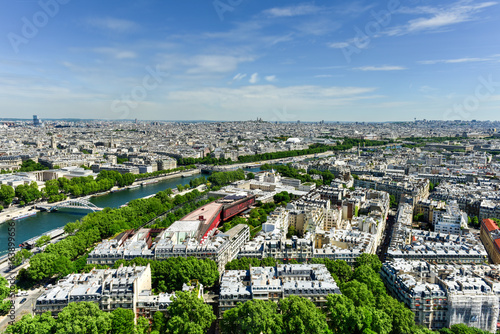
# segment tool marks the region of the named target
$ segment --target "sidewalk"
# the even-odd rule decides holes
[[[34,210],[36,209],[29,210],[35,205],[28,205],[24,207],[21,208],[15,205],[11,205],[11,207],[5,209],[0,212],[0,224],[1,224],[18,216],[26,213],[35,211],[36,212],[40,210]]]

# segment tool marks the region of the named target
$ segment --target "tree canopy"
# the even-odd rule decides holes
[[[223,333],[230,334],[278,334],[283,333],[283,320],[281,314],[278,313],[278,306],[273,302],[268,302],[260,300],[250,300],[231,309],[224,312],[221,327]]]
[[[3,315],[7,313],[11,306],[11,301],[7,299],[10,293],[10,288],[9,288],[7,279],[2,276],[0,276],[0,315]]]
[[[180,291],[176,293],[173,301],[168,308],[168,314],[170,318],[167,325],[167,333],[178,334],[205,333],[215,320],[216,318],[211,307],[204,303],[202,299],[198,298],[196,290],[189,292],[184,292]]]
[[[325,333],[328,328],[326,320],[326,315],[309,300],[302,297],[292,295],[284,299],[279,302],[279,308],[282,314],[283,326],[283,330],[285,333],[308,334],[320,334]]]

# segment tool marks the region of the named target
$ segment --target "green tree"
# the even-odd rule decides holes
[[[28,250],[23,248],[19,251],[15,253],[15,254],[11,259],[10,257],[10,262],[11,266],[16,267],[20,265],[26,260],[30,258],[33,254],[29,251]]]
[[[59,194],[59,184],[58,180],[54,179],[55,180],[49,180],[45,182],[45,186],[43,190],[44,197],[48,198],[48,197]]]
[[[250,171],[247,175],[247,180],[255,179],[255,174],[251,172]]]
[[[28,159],[22,163],[20,168],[19,171],[22,172],[28,172],[42,170],[48,170],[49,168],[39,163],[37,163],[30,159]]]
[[[391,208],[397,208],[398,206],[398,202],[393,194],[389,196],[390,200],[390,204],[389,202]]]
[[[295,226],[291,225],[288,227],[287,236],[285,236],[289,239],[293,237],[291,236],[295,236],[298,235],[298,231],[297,233]]]
[[[38,253],[33,256],[30,260],[30,266],[28,269],[29,277],[34,280],[40,280],[45,278],[50,277],[55,274],[54,267],[55,263],[57,259],[57,255],[53,254],[43,253]]]
[[[358,331],[357,320],[357,316],[358,314],[353,302],[347,296],[339,294],[331,294],[327,296],[327,309],[329,316],[329,326],[331,330],[335,333],[355,333]]]
[[[112,322],[112,314],[100,310],[97,303],[89,302],[73,302],[75,303],[70,303],[58,314],[58,318],[56,322],[56,334],[75,334],[73,333],[86,334],[107,333],[111,330]]]
[[[273,197],[275,203],[288,203],[290,200],[290,196],[288,192],[284,191],[281,192],[276,194]]]
[[[325,315],[308,299],[293,295],[279,301],[279,308],[282,314],[283,322],[283,328],[285,333],[308,334],[315,334],[313,333],[321,334],[325,332],[328,328]]]
[[[137,324],[135,329],[134,334],[147,334],[149,331],[150,326],[149,321],[148,319],[142,316],[137,319]]]
[[[362,306],[366,306],[375,307],[376,303],[376,300],[372,292],[368,289],[367,285],[356,280],[352,280],[342,285],[341,288],[342,293],[352,301],[356,307]]]
[[[231,309],[224,312],[221,326],[223,333],[230,334],[278,334],[283,332],[283,322],[281,314],[278,313],[276,304],[272,301],[250,300]]]
[[[35,246],[38,247],[44,246],[45,245],[50,242],[51,238],[51,237],[47,235],[43,235],[35,242]]]
[[[131,309],[127,309],[117,308],[111,312],[111,330],[113,334],[128,334],[133,333],[135,327],[134,320],[135,316],[133,311]]]
[[[63,277],[71,273],[75,272],[75,268],[74,263],[70,259],[65,256],[60,256],[54,261],[53,268],[53,274],[57,274],[61,277]]]
[[[184,258],[182,257],[173,257],[161,261],[138,258],[129,261],[119,260],[114,265],[115,269],[122,264],[126,266],[138,265],[145,266],[150,262],[152,274],[152,286],[155,291],[162,292],[181,290],[183,284],[193,280],[197,280],[206,287],[212,286],[218,281],[219,275],[217,265],[214,261],[207,259],[200,260],[193,257]]]
[[[377,255],[364,253],[363,254],[355,259],[355,263],[354,267],[356,268],[362,265],[367,265],[370,267],[377,273],[381,270],[382,266],[382,264]]]
[[[26,203],[30,203],[41,198],[42,194],[38,189],[38,187],[37,183],[33,181],[28,185],[22,184],[16,187],[15,191],[15,195],[22,201]]]
[[[477,216],[473,216],[472,221],[472,225],[477,228],[481,227],[480,226],[479,220]]]
[[[135,181],[135,175],[130,173],[125,173],[124,175],[123,173],[121,180],[119,180],[119,186],[121,187],[125,186],[130,185]]]
[[[2,276],[0,276],[0,315],[6,314],[10,308],[11,306],[11,302],[10,300],[6,300],[10,293],[10,288],[9,288],[7,279]]]
[[[8,185],[6,185],[2,184],[1,186],[0,184],[0,202],[2,202],[5,206],[9,206],[12,202],[13,198],[16,196],[14,188]]]
[[[51,334],[55,333],[56,320],[52,317],[50,312],[46,312],[40,315],[33,316],[29,314],[24,315],[20,320],[11,325],[6,328],[6,333],[19,334]]]
[[[154,313],[153,318],[153,323],[151,329],[153,331],[159,331],[157,332],[162,333],[166,330],[166,326],[167,320],[163,312],[158,311]]]
[[[423,221],[424,213],[417,213],[419,214],[415,214],[413,218],[413,221]]]
[[[202,299],[198,298],[196,290],[191,292],[176,292],[174,299],[168,308],[168,312],[170,319],[167,325],[167,332],[170,333],[180,334],[203,333],[208,329],[216,318],[210,306],[204,303]]]

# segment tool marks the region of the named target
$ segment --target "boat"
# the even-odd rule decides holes
[[[114,193],[126,190],[128,189],[125,187],[124,188],[120,188],[113,190],[111,190],[111,193]]]
[[[37,212],[35,211],[31,212],[29,212],[18,216],[11,219],[15,220],[18,220],[32,216],[36,215]]]
[[[140,185],[132,185],[127,188],[129,189],[136,189],[140,187]]]

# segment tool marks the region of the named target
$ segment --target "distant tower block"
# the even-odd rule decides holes
[[[37,115],[33,115],[33,125],[35,126],[39,126],[41,125],[40,120],[39,120]]]

